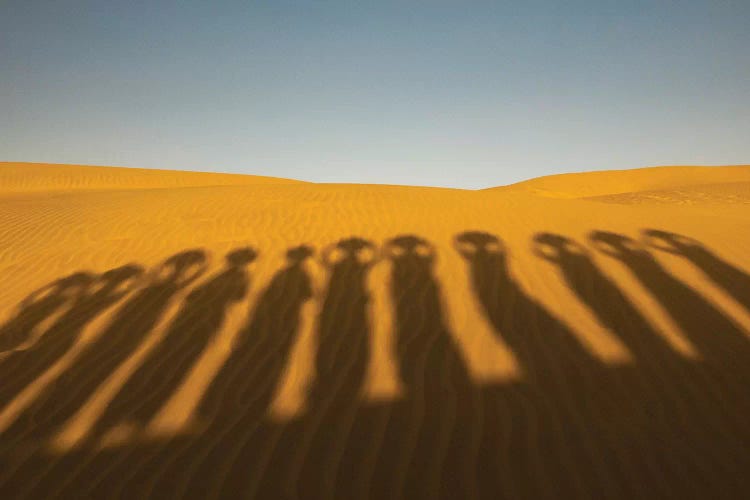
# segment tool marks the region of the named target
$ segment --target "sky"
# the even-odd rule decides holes
[[[555,173],[663,165],[750,164],[750,0],[633,0],[518,2],[457,0],[343,1],[80,1],[1,0],[0,5],[0,160],[124,166],[259,174],[321,182],[346,182],[484,188]]]

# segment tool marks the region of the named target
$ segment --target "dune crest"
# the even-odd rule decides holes
[[[145,189],[266,184],[271,183],[301,183],[302,181],[263,176],[182,171],[77,165],[6,162],[0,162],[0,192],[6,193],[17,192],[60,191],[110,189]]]
[[[729,184],[750,182],[750,166],[746,165],[729,166],[704,167],[696,166],[681,166],[649,167],[625,170],[610,170],[551,175],[533,179],[506,186],[491,189],[521,190],[542,196],[557,198],[579,198],[674,189],[710,184]]]

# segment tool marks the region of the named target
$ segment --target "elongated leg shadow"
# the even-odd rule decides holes
[[[318,318],[317,347],[314,364],[315,370],[308,396],[308,412],[304,424],[304,431],[290,460],[289,483],[295,483],[306,498],[329,498],[338,478],[347,481],[355,478],[339,477],[339,469],[347,465],[341,463],[345,445],[355,419],[358,406],[362,403],[363,388],[369,357],[369,325],[367,319],[368,293],[366,288],[367,276],[375,260],[375,246],[370,242],[357,237],[349,237],[321,251],[321,260],[328,275],[328,289]]]
[[[611,232],[595,231],[590,234],[590,240],[601,252],[620,261],[633,275],[660,303],[701,355],[701,361],[689,365],[690,380],[683,382],[693,386],[693,393],[704,393],[700,409],[687,423],[699,416],[718,420],[715,425],[718,429],[713,446],[716,454],[735,458],[724,470],[731,470],[736,465],[747,462],[747,454],[734,448],[738,445],[747,446],[750,441],[750,432],[744,416],[750,409],[750,401],[745,382],[750,374],[750,343],[738,327],[698,293],[665,270],[651,254],[636,241],[626,236]],[[693,434],[697,446],[710,448],[712,443],[697,430]],[[709,421],[702,424],[704,435],[711,426]]]
[[[476,498],[476,464],[480,430],[479,413],[479,392],[472,384],[464,357],[444,321],[440,287],[433,274],[436,251],[431,243],[415,235],[403,235],[388,240],[383,253],[392,261],[391,292],[395,309],[394,320],[395,347],[399,373],[404,390],[404,399],[395,403],[385,433],[380,455],[372,482],[376,497],[433,498]]]
[[[629,402],[631,420],[638,423],[636,431],[647,439],[647,443],[670,442],[669,451],[656,458],[654,450],[646,453],[651,459],[658,458],[661,470],[668,468],[677,476],[686,473],[700,473],[701,464],[709,457],[720,463],[727,450],[717,453],[715,444],[718,436],[729,438],[729,423],[716,409],[716,405],[721,403],[722,397],[711,384],[699,383],[700,378],[686,358],[678,354],[622,292],[595,264],[589,251],[573,240],[559,234],[541,233],[534,237],[536,254],[558,267],[564,281],[582,303],[592,311],[599,321],[619,338],[634,356],[635,364],[619,369],[628,392],[622,396]],[[624,442],[620,449],[633,446]]]

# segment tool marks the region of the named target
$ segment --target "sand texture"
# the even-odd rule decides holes
[[[750,485],[750,167],[670,167],[553,176],[481,191],[392,186],[317,184],[265,177],[78,166],[0,163],[0,455],[0,498],[291,498],[310,499],[529,498],[743,498]]]

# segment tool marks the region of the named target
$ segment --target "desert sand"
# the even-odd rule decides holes
[[[559,175],[481,191],[377,185],[316,184],[268,177],[62,165],[0,163],[0,497],[5,498],[582,498],[738,498],[747,493],[750,454],[750,167],[665,167]]]

